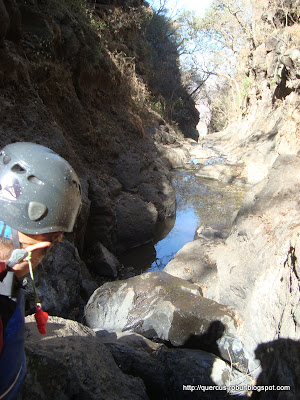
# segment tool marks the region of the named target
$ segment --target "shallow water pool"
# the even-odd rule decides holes
[[[174,170],[172,173],[172,182],[176,195],[176,217],[168,219],[162,223],[158,224],[153,242],[131,250],[121,256],[120,261],[127,267],[133,267],[137,273],[156,270],[162,270],[178,251],[187,243],[194,239],[196,229],[200,226],[211,227],[218,230],[230,230],[233,213],[239,208],[245,193],[243,188],[232,185],[222,183],[217,181],[196,177],[193,171],[181,170]]]

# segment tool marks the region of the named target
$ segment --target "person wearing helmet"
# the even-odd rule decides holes
[[[24,334],[24,297],[18,279],[29,272],[29,265],[28,256],[30,253],[30,263],[33,269],[38,265],[55,242],[59,241],[63,233],[72,231],[81,207],[81,187],[78,177],[68,162],[47,147],[29,142],[21,142],[6,145],[0,153],[0,399],[11,400],[16,399],[25,377]]]

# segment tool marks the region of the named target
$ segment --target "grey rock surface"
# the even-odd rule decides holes
[[[173,276],[195,283],[201,287],[204,296],[212,299],[216,297],[217,279],[217,268],[215,252],[217,246],[223,246],[223,240],[219,239],[212,240],[201,238],[188,243],[179,250],[174,257],[166,266],[163,270]]]
[[[226,360],[234,362],[242,370],[246,370],[248,361],[238,334],[238,323],[233,312],[229,309],[209,299],[202,297],[201,292],[198,286],[160,271],[147,273],[122,281],[106,283],[95,291],[89,300],[85,309],[85,318],[87,325],[96,330],[106,330],[110,332],[123,331],[129,331],[138,333],[148,338],[170,343],[174,346],[186,346],[201,349],[212,352],[222,357]]]
[[[226,183],[231,183],[237,180],[242,178],[241,173],[244,165],[236,165],[223,163],[219,163],[215,165],[207,165],[201,166],[196,173],[196,176],[205,178],[219,180]]]
[[[73,398],[79,399],[110,400],[124,399],[133,400],[144,400],[148,399],[142,379],[123,374],[116,364],[108,349],[100,341],[92,330],[76,322],[56,317],[50,317],[47,324],[47,335],[40,335],[33,316],[27,316],[26,321],[26,340],[27,374],[19,400],[39,399],[44,400],[65,400]]]

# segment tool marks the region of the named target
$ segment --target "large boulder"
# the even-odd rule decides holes
[[[118,260],[113,254],[109,252],[107,248],[98,242],[92,247],[90,249],[86,259],[86,263],[89,269],[93,271],[96,274],[102,277],[115,278],[117,277],[120,266],[120,264]]]
[[[147,149],[147,153],[138,155],[128,151],[120,156],[114,167],[114,173],[124,192],[138,193],[143,201],[154,204],[160,218],[164,218],[175,214],[175,195],[170,181],[168,178],[169,172],[165,162],[154,153]]]
[[[212,352],[237,365],[241,369],[246,370],[248,362],[238,335],[238,329],[239,321],[231,310],[213,301],[203,297],[198,286],[170,275],[162,271],[146,273],[123,281],[111,282],[106,283],[95,291],[89,300],[85,309],[85,318],[87,325],[96,330],[105,330],[109,332],[122,331],[130,331],[138,333],[151,339],[168,342],[174,346],[187,346]]]
[[[226,183],[230,183],[236,181],[234,180],[243,179],[242,174],[241,176],[243,165],[242,164],[238,165],[233,165],[225,163],[217,163],[219,164],[208,165],[210,164],[200,166],[195,176],[199,177],[218,180]]]
[[[56,317],[50,317],[47,324],[47,335],[40,335],[37,329],[33,315],[26,317],[26,330],[25,334],[27,363],[27,374],[19,400],[30,400],[34,399],[47,400],[66,400],[72,398],[82,400],[88,399],[93,400],[137,400],[148,399],[143,382],[139,379],[123,374],[116,364],[108,349],[100,341],[92,330],[76,322]]]
[[[153,237],[155,225],[158,218],[158,213],[156,208],[153,203],[148,203],[142,200],[138,196],[128,193],[122,193],[117,200],[116,209],[117,243],[117,250],[121,252],[127,249],[135,247],[151,241]]]

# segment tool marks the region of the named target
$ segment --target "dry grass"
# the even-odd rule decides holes
[[[121,81],[119,89],[120,91],[120,95],[128,96],[129,95],[132,99],[137,109],[141,109],[148,101],[150,96],[147,88],[142,79],[137,76],[135,68],[135,62],[133,57],[127,57],[124,53],[120,52],[108,52],[110,56],[111,60],[115,65],[119,71],[121,76]]]

